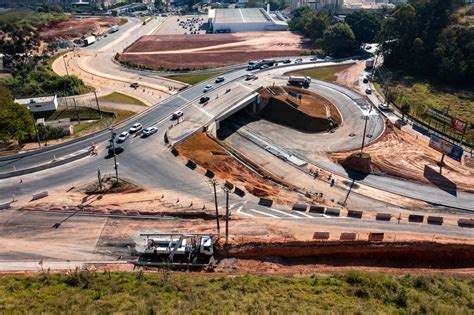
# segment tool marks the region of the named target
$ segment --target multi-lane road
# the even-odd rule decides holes
[[[155,125],[160,132],[146,139],[132,137],[124,144],[125,152],[119,155],[120,173],[135,181],[154,187],[165,187],[182,191],[186,195],[205,195],[209,193],[209,186],[204,178],[194,175],[179,162],[170,158],[169,149],[164,145],[163,135],[172,123],[171,116],[174,111],[180,110],[185,113],[185,120],[193,122],[194,128],[199,128],[207,123],[229,105],[236,102],[260,86],[267,86],[276,82],[284,85],[284,72],[311,67],[329,65],[337,62],[309,63],[309,59],[305,58],[306,64],[274,67],[256,73],[259,78],[250,82],[245,81],[246,69],[236,69],[226,73],[224,82],[216,84],[210,79],[165,98],[157,98],[154,106],[116,127],[115,132],[127,130],[134,122],[141,122],[145,127]],[[105,147],[110,137],[110,132],[106,130],[78,139],[73,142],[47,148],[30,153],[0,158],[0,174],[5,174],[17,170],[22,170],[45,164],[45,170],[26,175],[0,180],[0,195],[6,200],[13,196],[29,195],[39,190],[70,186],[93,178],[98,166],[105,173],[113,173],[113,166],[110,160],[105,158]],[[78,57],[77,64],[88,71],[92,69],[97,77],[109,77],[114,80],[124,80],[129,82],[139,78],[141,85],[154,88],[171,86],[175,83],[148,72],[123,68],[112,61],[113,56],[142,35],[154,33],[162,21],[156,19],[144,26],[132,18],[118,33],[110,35],[86,49],[88,53]],[[349,90],[323,82],[313,82],[310,89],[322,94],[336,104],[343,115],[344,126],[333,134],[323,135],[320,139],[332,151],[339,149],[349,149],[359,145],[364,121],[360,118],[367,114],[370,118],[369,127],[375,139],[383,131],[383,121],[375,110],[371,111],[361,96]],[[474,210],[474,199],[472,194],[459,192],[454,196],[432,186],[418,184],[387,177],[369,175],[362,182],[373,187],[405,196],[437,204],[464,209]],[[251,132],[309,162],[342,176],[348,177],[347,172],[337,164],[327,161],[316,160],[307,152],[301,150],[301,143],[292,140],[291,132],[276,140],[270,139],[250,125],[246,127],[246,132]],[[99,155],[84,158],[66,165],[50,168],[46,167],[51,161],[70,156],[87,149],[93,144],[99,147]],[[203,87],[211,82],[216,87],[207,95],[212,99],[205,109],[197,102],[203,94]],[[351,140],[346,136],[350,129],[355,130],[356,137]]]

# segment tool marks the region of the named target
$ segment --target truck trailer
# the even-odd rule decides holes
[[[290,76],[288,80],[288,84],[290,85],[301,86],[309,86],[309,85],[311,82],[311,77],[307,76]]]
[[[91,45],[96,42],[96,37],[94,36],[88,36],[90,37],[86,37],[84,40],[84,46],[88,46]]]

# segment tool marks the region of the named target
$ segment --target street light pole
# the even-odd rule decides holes
[[[365,123],[364,125],[364,129],[361,148],[361,153],[363,153],[364,146],[365,142],[366,132],[368,117],[369,116],[364,116]]]
[[[27,106],[27,108],[31,115],[34,123],[34,127],[36,136],[37,143],[38,141],[39,148],[41,148],[41,144],[39,134],[36,123],[33,113],[31,111],[30,106]]]
[[[63,58],[63,60],[67,76],[69,76],[69,74],[66,62],[66,55],[64,55]]]
[[[118,173],[118,166],[116,156],[115,148],[114,133],[114,128],[112,127],[110,127],[111,135],[111,139],[110,141],[112,146],[114,162],[114,166],[116,175],[116,180],[118,183],[119,178]]]

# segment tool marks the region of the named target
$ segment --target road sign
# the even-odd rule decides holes
[[[453,144],[443,139],[436,135],[432,134],[430,138],[429,146],[434,149],[440,152],[457,161],[460,161],[462,157],[463,153],[463,151],[462,147]]]
[[[444,124],[451,125],[453,118],[453,117],[444,113],[440,111],[430,107],[427,111],[430,116]]]
[[[451,128],[457,131],[462,134],[464,134],[466,130],[467,126],[467,122],[464,121],[456,118],[452,118],[454,119],[451,122]]]

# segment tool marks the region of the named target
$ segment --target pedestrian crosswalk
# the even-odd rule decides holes
[[[236,215],[251,218],[262,218],[285,219],[291,219],[295,220],[302,219],[312,219],[324,217],[324,215],[315,213],[309,213],[296,211],[277,209],[270,207],[264,207],[257,204],[246,203],[235,204],[231,205],[230,209],[235,210]]]

